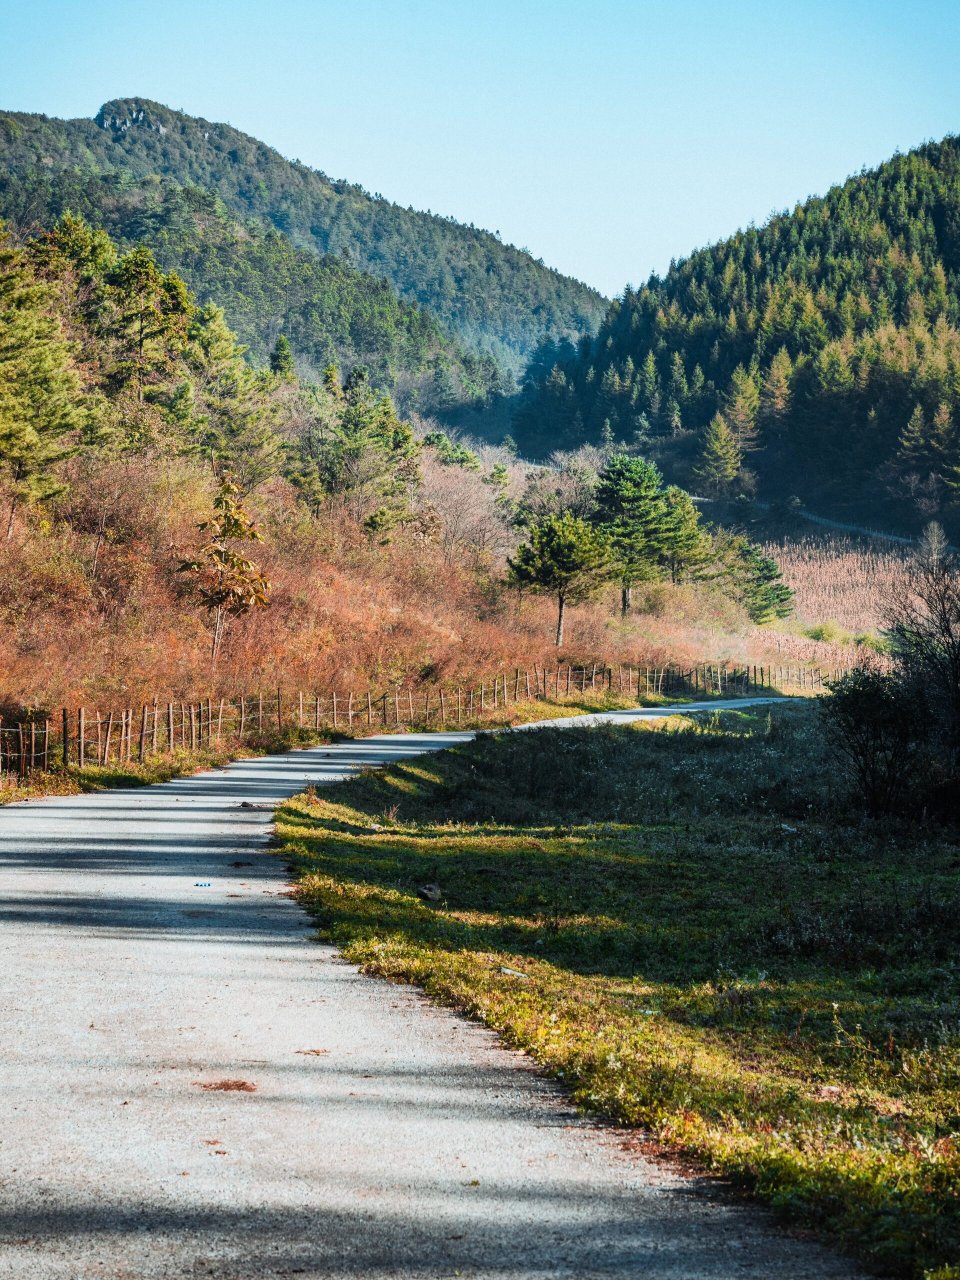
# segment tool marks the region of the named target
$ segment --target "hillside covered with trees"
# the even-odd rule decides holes
[[[48,212],[50,201],[44,190],[79,186],[92,175],[112,175],[120,185],[163,178],[182,188],[198,188],[217,197],[232,215],[278,230],[297,248],[345,258],[351,266],[388,282],[404,301],[430,311],[446,333],[476,351],[491,354],[518,373],[537,343],[576,338],[595,329],[607,303],[596,291],[545,266],[527,252],[502,243],[498,235],[439,216],[401,207],[345,181],[334,181],[233,128],[185,115],[144,99],[121,99],[104,104],[95,119],[61,120],[24,113],[0,113],[0,172],[38,194],[35,211],[25,198],[15,210],[9,198],[3,211],[6,218],[27,224]]]
[[[670,270],[612,303],[596,337],[543,346],[532,361],[513,429],[521,448],[533,457],[588,442],[624,441],[658,458],[671,478],[719,497],[754,491],[771,500],[796,496],[818,509],[916,527],[933,515],[960,526],[960,142],[951,137],[894,159],[770,220],[673,264]]]
[[[419,306],[403,303],[386,281],[355,269],[344,258],[295,248],[283,234],[254,220],[243,221],[230,215],[219,198],[197,188],[180,188],[168,180],[124,178],[87,172],[17,174],[0,170],[0,213],[24,234],[39,227],[51,227],[65,214],[79,215],[92,226],[106,230],[121,250],[145,245],[165,270],[178,272],[201,302],[217,302],[256,365],[264,366],[280,333],[286,335],[301,373],[316,381],[330,362],[342,367],[365,364],[376,387],[389,391],[404,409],[441,415],[466,424],[482,416],[489,426],[507,412],[502,400],[515,388],[512,376],[490,355],[478,355],[444,334],[435,318]]]
[[[253,368],[217,304],[201,302],[141,244],[123,251],[105,232],[72,213],[24,243],[0,240],[0,672],[11,709],[163,689],[183,693],[205,687],[236,690],[276,681],[386,683],[488,671],[497,664],[579,655],[667,656],[632,615],[635,590],[667,591],[679,612],[745,632],[788,615],[792,603],[773,562],[745,540],[708,527],[685,492],[665,485],[655,466],[637,457],[598,452],[531,469],[505,448],[471,447],[428,420],[402,416],[361,365],[298,377],[289,340],[280,333],[263,369]],[[564,633],[564,614],[573,605],[579,610]]]

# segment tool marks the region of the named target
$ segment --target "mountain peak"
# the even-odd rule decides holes
[[[177,114],[161,104],[143,98],[126,98],[109,101],[102,106],[95,117],[95,123],[101,128],[116,134],[123,134],[134,128],[144,128],[162,135],[166,133]]]

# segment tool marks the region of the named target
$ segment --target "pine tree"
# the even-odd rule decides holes
[[[728,495],[741,472],[742,454],[736,439],[721,413],[717,413],[710,422],[705,433],[703,450],[700,462],[693,472],[708,490],[718,496]]]
[[[336,366],[327,366],[323,387],[312,389],[306,423],[294,448],[295,458],[290,468],[290,478],[315,510],[322,497],[338,504],[370,534],[384,536],[408,515],[409,495],[418,478],[417,457],[420,448],[408,423],[400,420],[390,399],[373,391],[366,369],[358,365],[341,386]]]
[[[663,557],[673,583],[677,584],[688,578],[695,578],[714,558],[713,541],[701,522],[700,513],[689,494],[676,486],[670,486],[664,491],[665,507],[665,536]]]
[[[106,278],[112,311],[106,322],[105,337],[111,342],[112,358],[107,380],[113,395],[133,394],[133,405],[127,409],[127,428],[132,446],[150,443],[158,428],[158,415],[149,411],[161,393],[167,390],[185,346],[194,307],[185,284],[175,273],[162,273],[148,248],[138,247],[120,259]]]
[[[200,448],[211,457],[218,474],[230,476],[241,494],[246,495],[279,472],[282,460],[282,443],[273,430],[278,408],[271,398],[272,390],[268,376],[256,374],[243,359],[244,350],[226,324],[222,309],[209,303],[197,313],[191,326],[189,363],[194,376],[192,403],[194,435]]]
[[[285,335],[279,334],[270,357],[270,368],[272,373],[279,378],[288,379],[292,378],[295,373],[293,353],[289,342]]]
[[[661,475],[656,466],[638,457],[620,454],[611,457],[600,471],[595,495],[596,509],[593,521],[610,542],[620,573],[622,611],[624,615],[630,610],[632,587],[639,581],[656,576],[660,558],[665,549],[668,535],[666,502]]]
[[[741,453],[758,448],[757,429],[757,422],[760,405],[760,398],[756,380],[751,372],[740,365],[733,372],[729,391],[725,402],[724,417],[735,439]]]
[[[780,425],[788,415],[791,406],[793,366],[787,348],[781,347],[775,355],[764,379],[760,393],[760,401],[758,421],[766,434]]]
[[[5,236],[0,239],[0,475],[6,484],[9,502],[6,524],[6,538],[12,537],[16,511],[21,503],[45,501],[63,489],[55,468],[71,451],[70,437],[83,423],[80,382],[57,320],[50,314],[53,298],[51,287],[37,280],[23,251],[10,246]]]
[[[913,467],[924,467],[929,458],[930,446],[924,411],[919,402],[915,406],[907,423],[899,437],[898,458],[903,465]]]
[[[515,557],[508,560],[510,580],[516,585],[556,597],[558,609],[555,642],[558,648],[563,645],[566,607],[590,599],[616,572],[608,539],[588,522],[568,514],[550,516],[530,527],[529,541],[519,547]]]

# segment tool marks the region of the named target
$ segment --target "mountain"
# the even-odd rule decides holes
[[[253,362],[263,367],[281,331],[292,345],[299,373],[316,382],[331,362],[345,369],[364,363],[375,384],[393,395],[404,412],[414,409],[471,425],[471,414],[484,414],[487,427],[496,414],[498,401],[513,388],[512,379],[492,356],[476,354],[443,333],[436,319],[421,307],[402,302],[387,282],[351,267],[343,258],[295,248],[283,234],[254,220],[243,221],[229,214],[219,197],[197,188],[182,188],[165,179],[142,179],[78,170],[18,174],[0,169],[0,214],[19,227],[50,227],[68,210],[109,233],[121,251],[140,245],[149,247],[164,270],[178,272],[201,302],[222,305],[232,328],[249,349]]]
[[[497,235],[449,219],[403,207],[284,157],[268,146],[229,126],[191,117],[145,99],[131,98],[107,102],[93,118],[64,121],[33,114],[0,113],[0,171],[21,181],[45,177],[53,182],[70,173],[113,175],[119,183],[166,179],[183,188],[199,188],[217,197],[232,215],[277,229],[297,248],[345,257],[352,266],[388,282],[405,302],[427,309],[448,333],[479,352],[489,352],[517,371],[540,342],[573,339],[596,328],[607,302],[594,290],[547,267],[526,252],[502,243]]]
[[[532,363],[513,428],[522,449],[534,455],[605,438],[628,441],[659,458],[672,478],[682,481],[704,473],[701,457],[705,430],[719,412],[746,459],[737,485],[749,490],[754,472],[761,497],[796,496],[830,511],[871,512],[909,526],[936,514],[957,525],[960,452],[960,138],[950,137],[904,154],[784,213],[694,254],[612,303],[595,337],[543,347]]]

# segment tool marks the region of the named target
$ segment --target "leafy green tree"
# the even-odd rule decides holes
[[[223,477],[214,503],[215,513],[211,519],[200,524],[197,528],[209,536],[195,560],[180,563],[178,571],[191,577],[198,601],[212,616],[211,659],[216,664],[229,618],[241,617],[251,610],[268,606],[270,584],[258,567],[237,548],[237,543],[262,541],[262,536],[241,504],[238,486],[228,477]]]
[[[729,494],[740,474],[742,465],[742,453],[735,437],[722,414],[716,413],[706,429],[700,462],[693,472],[708,490],[718,496]]]
[[[515,557],[508,560],[510,580],[517,586],[556,597],[558,609],[555,642],[558,647],[563,645],[566,607],[592,598],[617,571],[609,542],[605,535],[588,522],[568,514],[547,516],[529,529],[529,541],[519,547]]]
[[[12,247],[0,228],[0,470],[9,498],[5,536],[12,537],[16,512],[21,503],[44,501],[62,490],[56,467],[72,450],[71,438],[83,422],[81,384],[57,319],[51,313],[52,289],[36,278],[23,251]]]
[[[595,496],[596,508],[594,521],[609,541],[620,571],[622,612],[625,616],[630,609],[632,589],[637,582],[657,576],[660,560],[666,550],[669,538],[666,498],[660,473],[656,466],[638,457],[620,454],[610,458],[599,473]]]

